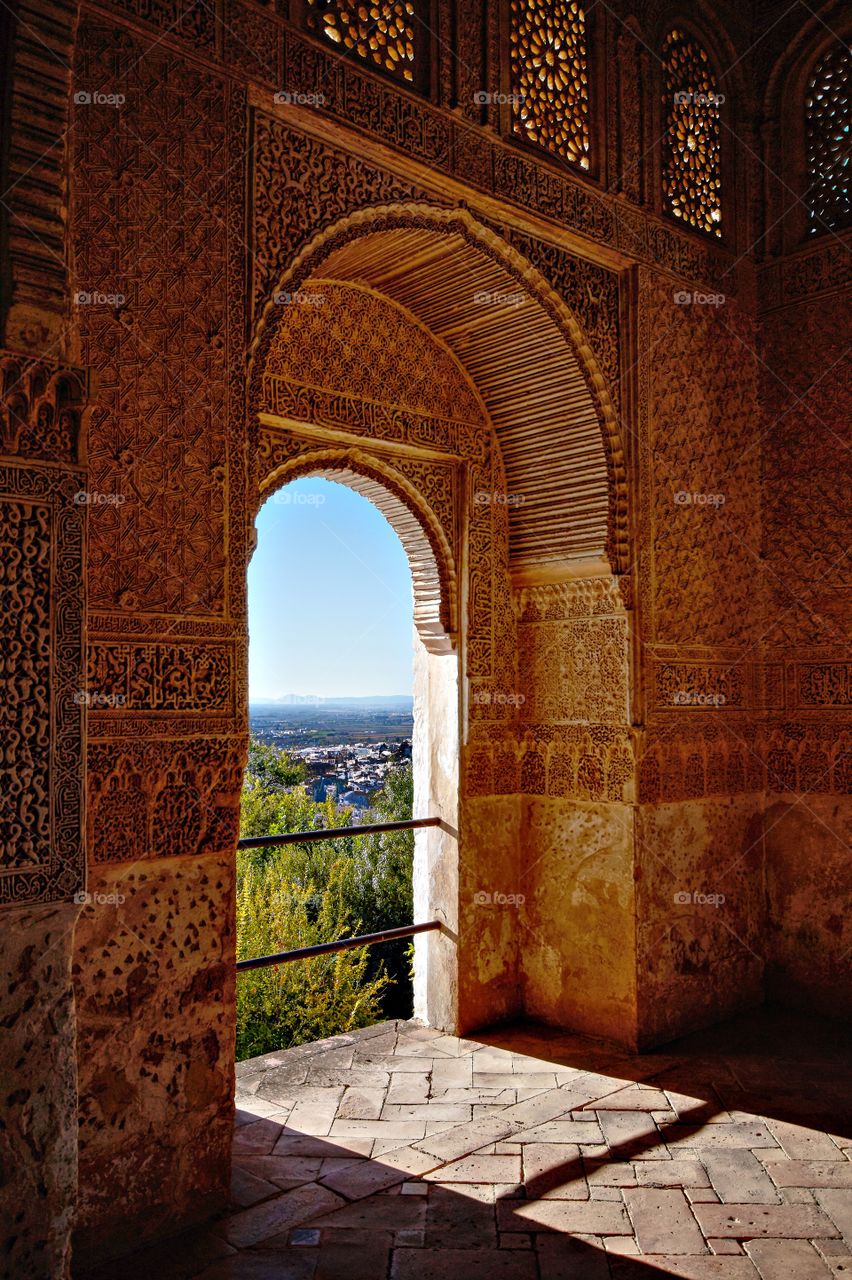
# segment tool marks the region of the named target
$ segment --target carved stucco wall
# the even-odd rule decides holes
[[[90,435],[89,571],[88,666],[88,845],[90,898],[77,926],[74,971],[78,1002],[80,1163],[76,1250],[79,1259],[118,1251],[132,1231],[150,1235],[222,1203],[227,1191],[233,1072],[233,855],[244,748],[244,609],[245,573],[243,204],[245,100],[242,91],[164,48],[152,50],[128,31],[86,19],[79,35],[75,85],[81,93],[123,93],[122,128],[115,128],[114,108],[84,102],[75,107],[73,228],[76,291],[92,298],[76,307],[83,362],[96,372],[99,389]]]
[[[848,242],[825,236],[820,247],[805,249],[761,272],[763,378],[761,392],[765,438],[762,468],[767,595],[765,660],[775,674],[775,697],[767,707],[763,732],[767,748],[767,808],[764,825],[770,925],[767,983],[771,996],[834,1016],[852,1014],[852,871],[849,860],[852,777],[852,677],[848,649],[852,572],[850,565],[849,423],[852,418],[852,375],[847,341],[852,311]]]

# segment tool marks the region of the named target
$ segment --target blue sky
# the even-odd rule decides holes
[[[258,542],[248,570],[249,634],[249,696],[252,703],[285,695],[356,696],[411,693],[412,683],[412,591],[410,571],[402,545],[386,520],[369,501],[339,484],[309,477],[286,486],[265,503],[257,518]]]

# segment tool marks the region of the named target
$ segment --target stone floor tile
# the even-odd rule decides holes
[[[557,1088],[542,1092],[534,1097],[517,1103],[505,1110],[506,1119],[527,1128],[559,1119],[572,1124],[568,1117],[572,1109],[578,1109],[582,1104],[583,1094],[578,1095],[566,1089]]]
[[[426,1226],[425,1249],[496,1249],[498,1244],[493,1189],[489,1184],[436,1184],[432,1183],[426,1202]]]
[[[697,1128],[691,1125],[672,1125],[665,1128],[665,1142],[674,1149],[678,1146],[691,1149],[741,1148],[746,1149],[773,1147],[777,1146],[775,1138],[764,1123],[757,1121],[750,1123],[720,1123],[704,1124]]]
[[[808,1239],[841,1235],[835,1223],[816,1206],[808,1205],[705,1204],[694,1204],[693,1211],[705,1236],[717,1238],[727,1237],[745,1240],[762,1237],[797,1238]]]
[[[297,1249],[289,1253],[249,1250],[219,1261],[197,1274],[197,1280],[314,1280],[316,1264],[316,1250]]]
[[[501,1231],[524,1230],[534,1232],[545,1230],[567,1233],[584,1233],[602,1235],[632,1234],[632,1228],[623,1204],[543,1198],[535,1201],[501,1201],[497,1206],[497,1221]]]
[[[618,1187],[635,1186],[637,1182],[637,1176],[633,1165],[627,1163],[606,1161],[601,1163],[585,1161],[585,1173],[587,1181],[590,1187]],[[667,1165],[672,1162],[653,1162]]]
[[[845,1161],[833,1161],[790,1160],[776,1162],[767,1166],[767,1172],[777,1187],[825,1187],[852,1188],[852,1163]]]
[[[696,1188],[686,1187],[685,1192],[690,1203],[719,1203],[719,1195],[710,1187],[700,1187]]]
[[[820,1188],[815,1191],[817,1203],[826,1212],[837,1227],[852,1250],[852,1195],[847,1190],[831,1188]]]
[[[763,1239],[746,1242],[745,1251],[755,1264],[763,1280],[829,1280],[833,1273],[812,1244],[805,1240],[788,1240]]]
[[[380,1163],[388,1167],[399,1170],[409,1175],[421,1175],[435,1168],[438,1162],[436,1158],[418,1150],[412,1146],[397,1146],[382,1154]]]
[[[406,1195],[419,1195],[424,1196],[428,1195],[429,1188],[427,1183],[419,1181],[404,1183],[401,1188],[401,1194]]]
[[[768,1118],[766,1123],[787,1156],[794,1160],[838,1161],[844,1159],[842,1151],[838,1148],[827,1134],[798,1125]]]
[[[743,1149],[709,1150],[704,1152],[703,1161],[714,1189],[722,1202],[739,1203],[779,1203],[780,1199],[774,1183],[768,1175],[764,1166],[751,1151]]]
[[[627,1086],[589,1105],[596,1110],[635,1111],[669,1111],[669,1105],[665,1093],[656,1089],[649,1089],[637,1086]]]
[[[588,1188],[578,1146],[574,1144],[544,1143],[526,1143],[521,1148],[523,1159],[523,1177],[529,1199],[535,1199],[544,1196],[551,1196],[555,1198],[584,1200],[588,1199]]]
[[[409,1196],[376,1194],[367,1198],[349,1203],[326,1215],[312,1220],[311,1225],[322,1229],[324,1241],[327,1233],[347,1229],[396,1232],[407,1229],[420,1229],[424,1224],[427,1199]]]
[[[655,1255],[652,1260],[611,1258],[611,1280],[658,1280],[671,1280],[676,1277],[685,1280],[760,1280],[759,1275],[752,1262],[745,1256],[738,1257],[694,1256],[669,1256]]]
[[[340,1170],[322,1178],[320,1185],[328,1188],[349,1200],[361,1199],[402,1182],[406,1176],[404,1172],[391,1168],[380,1161],[363,1161],[358,1164]]]
[[[638,1256],[640,1252],[638,1245],[634,1237],[630,1236],[609,1236],[603,1238],[603,1245],[607,1253],[614,1254],[620,1256]]]
[[[242,1125],[235,1131],[232,1149],[235,1154],[270,1154],[282,1132],[282,1126],[267,1119],[256,1119],[251,1123]]]
[[[739,1241],[729,1238],[723,1238],[719,1239],[709,1238],[707,1243],[712,1253],[716,1255],[732,1256],[731,1255],[741,1256],[743,1252],[742,1246]]]
[[[345,1205],[346,1201],[328,1189],[311,1183],[279,1195],[275,1198],[228,1216],[217,1225],[217,1229],[227,1243],[236,1248],[247,1248],[287,1231],[293,1227],[313,1218]]]
[[[425,1122],[417,1120],[350,1120],[342,1119],[333,1121],[330,1127],[329,1138],[369,1137],[374,1139],[383,1138],[393,1138],[399,1141],[411,1141],[423,1137],[425,1132]]]
[[[637,1111],[621,1111],[614,1110],[596,1112],[604,1140],[609,1148],[613,1150],[613,1158],[621,1161],[650,1158],[650,1152],[660,1145],[661,1139],[660,1132],[649,1114]]]
[[[526,1072],[522,1073],[504,1072],[484,1072],[474,1071],[472,1079],[473,1088],[526,1089],[533,1091],[543,1091],[556,1088],[557,1084],[555,1072]]]
[[[787,1187],[779,1189],[779,1198],[781,1202],[785,1204],[808,1203],[815,1204],[815,1194],[811,1189],[802,1187]]]
[[[531,1251],[517,1250],[495,1250],[429,1249],[420,1250],[396,1249],[393,1254],[389,1280],[458,1280],[462,1277],[466,1280],[537,1280],[538,1274],[535,1256]]]
[[[243,1208],[253,1205],[280,1193],[281,1187],[255,1175],[235,1163],[232,1169],[230,1196],[233,1205]]]
[[[442,1166],[431,1173],[424,1175],[427,1181],[438,1181],[442,1183],[479,1183],[483,1182],[518,1183],[521,1179],[521,1160],[520,1156],[504,1155],[485,1155],[476,1153]]]
[[[548,1235],[539,1235],[536,1240],[541,1276],[547,1280],[610,1280],[610,1265],[602,1241],[597,1247],[572,1237]]]
[[[385,1104],[385,1090],[376,1088],[347,1088],[337,1108],[336,1115],[338,1119],[376,1119],[382,1114],[382,1109]]]
[[[525,1233],[508,1232],[499,1234],[498,1239],[498,1247],[502,1249],[533,1249],[533,1237]]]
[[[673,1160],[637,1161],[634,1167],[634,1181],[640,1185],[654,1187],[675,1187],[695,1189],[710,1187],[710,1183],[706,1169],[702,1163],[694,1159],[671,1159]]]
[[[325,1244],[319,1249],[313,1280],[374,1280],[387,1274],[390,1249],[373,1244],[363,1244],[357,1247],[347,1244],[332,1244]]]
[[[569,1120],[559,1121],[555,1120],[525,1129],[515,1134],[513,1140],[521,1144],[534,1143],[578,1144],[582,1142],[588,1142],[591,1136],[589,1132],[590,1126]],[[505,1110],[502,1115],[507,1115]]]
[[[468,1105],[435,1101],[430,1101],[417,1104],[401,1104],[386,1102],[382,1110],[382,1119],[392,1121],[444,1122],[459,1124],[471,1120],[471,1109]]]
[[[664,1254],[668,1256],[684,1254],[702,1254],[708,1252],[703,1235],[695,1220],[690,1204],[681,1190],[641,1187],[624,1189],[623,1195],[639,1246],[643,1254]]]
[[[598,1186],[596,1187],[589,1187],[589,1199],[593,1201],[601,1201],[622,1202],[622,1194],[621,1189],[617,1187]]]
[[[389,1072],[389,1082],[386,1095],[386,1101],[390,1103],[423,1103],[430,1097],[430,1079],[427,1073],[406,1072],[398,1074]]]
[[[285,1131],[278,1140],[272,1154],[277,1157],[308,1157],[329,1158],[337,1156],[354,1156],[369,1157],[373,1148],[373,1139],[362,1137],[332,1138],[314,1135],[290,1133]]]
[[[513,1137],[513,1140],[521,1140],[515,1136],[517,1126],[504,1120],[501,1116],[494,1119],[484,1119],[475,1121],[468,1125],[454,1127],[442,1134],[424,1139],[413,1143],[416,1148],[442,1160],[449,1161],[474,1152],[491,1143]]]
[[[300,1247],[309,1247],[318,1246],[320,1242],[321,1234],[320,1230],[316,1228],[294,1228],[289,1235],[289,1241],[290,1245]]]

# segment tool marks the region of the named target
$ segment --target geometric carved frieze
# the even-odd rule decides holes
[[[206,643],[131,643],[98,641],[89,645],[87,680],[85,701],[91,713],[140,711],[178,713],[207,711],[226,715],[232,711],[234,667],[234,654],[231,646]]]
[[[84,509],[73,500],[84,482],[84,473],[52,467],[1,465],[0,470],[0,561],[3,585],[0,630],[0,730],[3,742],[0,757],[0,904],[67,901],[84,884],[84,855],[82,839],[83,787],[83,747],[82,670]]]

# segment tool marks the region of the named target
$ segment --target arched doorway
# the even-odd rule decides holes
[[[526,583],[597,580],[594,590],[570,588],[562,605],[570,613],[614,612],[615,663],[627,669],[627,627],[615,577],[628,567],[625,467],[610,390],[571,311],[523,257],[466,213],[422,205],[364,210],[321,233],[288,264],[262,311],[252,346],[250,385],[250,468],[256,500],[285,477],[332,465],[384,487],[419,521],[435,559],[440,592],[430,603],[430,646],[450,644],[457,655],[458,719],[451,718],[443,679],[430,700],[442,710],[428,746],[441,777],[456,777],[458,845],[448,862],[446,844],[424,862],[431,901],[441,901],[450,933],[441,942],[450,963],[427,966],[419,1012],[438,1025],[464,1029],[518,1015],[525,1009],[525,954],[539,956],[535,989],[559,991],[559,983],[542,979],[577,946],[552,911],[541,875],[527,911],[482,911],[483,901],[519,903],[519,881],[562,845],[551,820],[541,822],[542,850],[524,836],[530,796],[624,801],[626,728],[598,730],[592,699],[580,697],[567,725],[554,673],[537,673],[538,656],[520,651],[518,622]],[[631,928],[631,892],[618,888],[617,921],[605,921],[606,932]],[[606,996],[619,1035],[626,1000],[618,974]],[[539,724],[522,710],[531,677],[538,685]],[[587,956],[572,974],[574,992],[582,993],[588,969],[606,973]],[[626,886],[624,846],[611,853]],[[612,714],[626,720],[626,702]]]
[[[408,559],[413,587],[413,658],[414,730],[413,735],[414,817],[440,817],[442,825],[415,832],[413,888],[414,924],[438,919],[447,931],[417,935],[415,941],[414,1014],[433,1025],[451,1027],[456,1024],[456,951],[454,940],[457,928],[459,751],[459,655],[453,623],[457,613],[455,565],[441,529],[403,477],[390,468],[355,451],[316,450],[276,469],[266,480],[260,495],[264,502],[282,491],[296,479],[319,478],[343,485],[370,501],[396,533]]]

